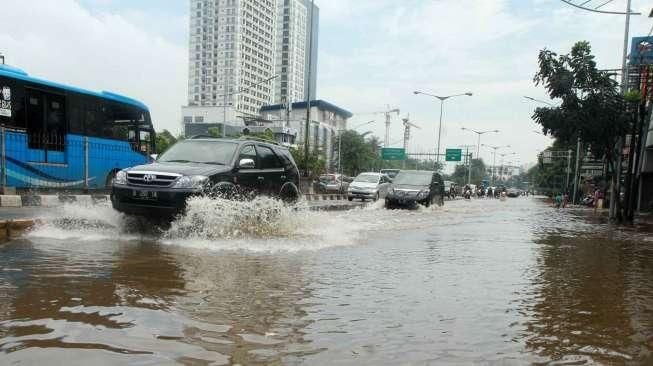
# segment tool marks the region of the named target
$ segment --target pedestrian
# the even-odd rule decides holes
[[[601,189],[597,188],[596,188],[594,192],[594,212],[597,212],[598,209],[602,209],[603,207],[603,195]]]
[[[559,209],[561,207],[562,203],[562,195],[559,193],[558,192],[555,196],[554,201],[555,207]]]

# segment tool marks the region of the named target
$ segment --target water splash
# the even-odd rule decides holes
[[[352,244],[351,236],[352,230],[347,224],[346,218],[331,215],[327,212],[315,212],[308,210],[306,204],[301,202],[294,206],[287,205],[281,201],[264,197],[260,197],[246,201],[228,200],[217,198],[196,197],[188,200],[186,214],[178,217],[162,235],[161,243],[187,248],[213,250],[243,250],[257,252],[299,251],[316,250],[328,247]]]
[[[93,241],[119,238],[125,240],[131,240],[141,238],[148,231],[143,229],[148,225],[143,225],[138,219],[129,217],[114,210],[109,203],[86,204],[77,202],[66,204],[54,210],[45,211],[42,216],[37,218],[37,225],[25,235],[29,238],[46,238],[62,240],[69,240],[73,239],[87,241]]]
[[[266,237],[284,237],[291,236],[301,225],[301,215],[293,207],[287,206],[281,201],[269,198],[257,198],[250,201],[230,200],[218,198],[194,197],[187,200],[187,213],[177,218],[163,235],[164,239],[231,239],[245,237],[261,238]]]

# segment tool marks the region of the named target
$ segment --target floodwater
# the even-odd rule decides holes
[[[108,208],[68,206],[21,239],[0,246],[0,364],[96,365],[107,364],[166,365],[276,364],[339,365],[461,365],[478,364],[501,365],[653,365],[653,236],[649,227],[610,228],[603,218],[582,210],[556,210],[533,198],[447,202],[445,207],[404,211],[387,211],[378,206],[346,212],[295,212],[266,199],[247,204],[199,200],[192,202],[190,213],[166,229],[153,228],[123,217]]]

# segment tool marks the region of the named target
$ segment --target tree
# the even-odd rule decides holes
[[[628,130],[632,120],[629,109],[632,109],[632,103],[628,103],[619,92],[617,83],[605,72],[598,70],[588,42],[582,41],[575,44],[569,54],[559,55],[549,50],[541,50],[538,57],[539,69],[534,78],[534,83],[545,87],[551,99],[559,99],[562,103],[558,106],[536,108],[532,118],[542,126],[543,133],[553,135],[564,144],[574,144],[579,137],[588,145],[592,154],[598,159],[605,158],[610,170],[615,173],[618,159],[621,159],[621,152],[616,148],[619,138],[625,135]],[[617,186],[616,174],[612,174],[613,188]]]
[[[167,150],[171,146],[176,143],[179,139],[174,137],[168,130],[164,129],[163,131],[156,134],[155,143],[155,150],[156,154],[160,154]]]
[[[208,134],[213,137],[222,137],[222,129],[219,125],[219,127],[210,127],[208,130]]]
[[[326,172],[326,161],[318,152],[310,150],[308,156],[305,156],[303,146],[299,146],[298,148],[291,148],[290,151],[300,171],[304,171],[308,164],[308,177],[312,179],[316,178],[320,175]]]
[[[370,143],[365,140],[364,136],[353,130],[347,130],[340,133],[340,136],[337,137],[335,143],[337,154],[340,154],[340,161],[342,172],[348,175],[354,176],[373,167],[378,155],[378,145],[375,139]],[[337,150],[339,147],[341,151]]]
[[[540,158],[537,165],[528,170],[526,175],[530,185],[540,192],[547,193],[560,193],[572,187],[565,187],[567,176],[568,160],[565,158],[556,158],[546,163]],[[551,146],[544,151],[571,151],[575,155],[575,144],[568,143],[564,143],[556,138]],[[575,161],[574,156],[572,154],[571,163]],[[573,175],[570,175],[570,180],[573,179]],[[573,169],[573,166],[569,168]]]
[[[471,164],[472,165],[471,172],[471,184],[478,184],[482,181],[485,176],[486,167],[482,159],[472,159]],[[463,185],[467,184],[469,171],[468,165],[464,164],[456,165],[454,172],[449,178],[459,185]]]

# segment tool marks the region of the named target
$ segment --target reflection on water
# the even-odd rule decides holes
[[[20,361],[29,364],[390,364],[653,364],[653,249],[649,226],[611,229],[602,218],[584,211],[555,210],[531,199],[449,202],[445,207],[405,211],[386,211],[377,206],[348,212],[316,213],[283,211],[280,218],[273,215],[283,208],[264,202],[263,219],[284,224],[279,232],[270,224],[271,235],[251,230],[239,231],[233,220],[211,202],[198,202],[197,212],[210,227],[193,228],[195,221],[187,217],[163,235],[152,229],[144,236],[121,226],[125,219],[119,215],[96,213],[91,226],[69,207],[65,219],[52,220],[25,238],[0,247],[0,365]],[[238,212],[251,227],[257,220],[250,206]],[[228,231],[229,240],[219,236]]]
[[[653,364],[650,352],[653,345],[653,249],[649,244],[630,240],[609,240],[606,234],[590,234],[573,236],[548,236],[536,241],[538,245],[538,263],[530,296],[522,300],[523,310],[528,312],[532,318],[526,325],[524,336],[527,349],[553,360],[600,362],[608,364],[620,364],[635,360],[647,364]]]

